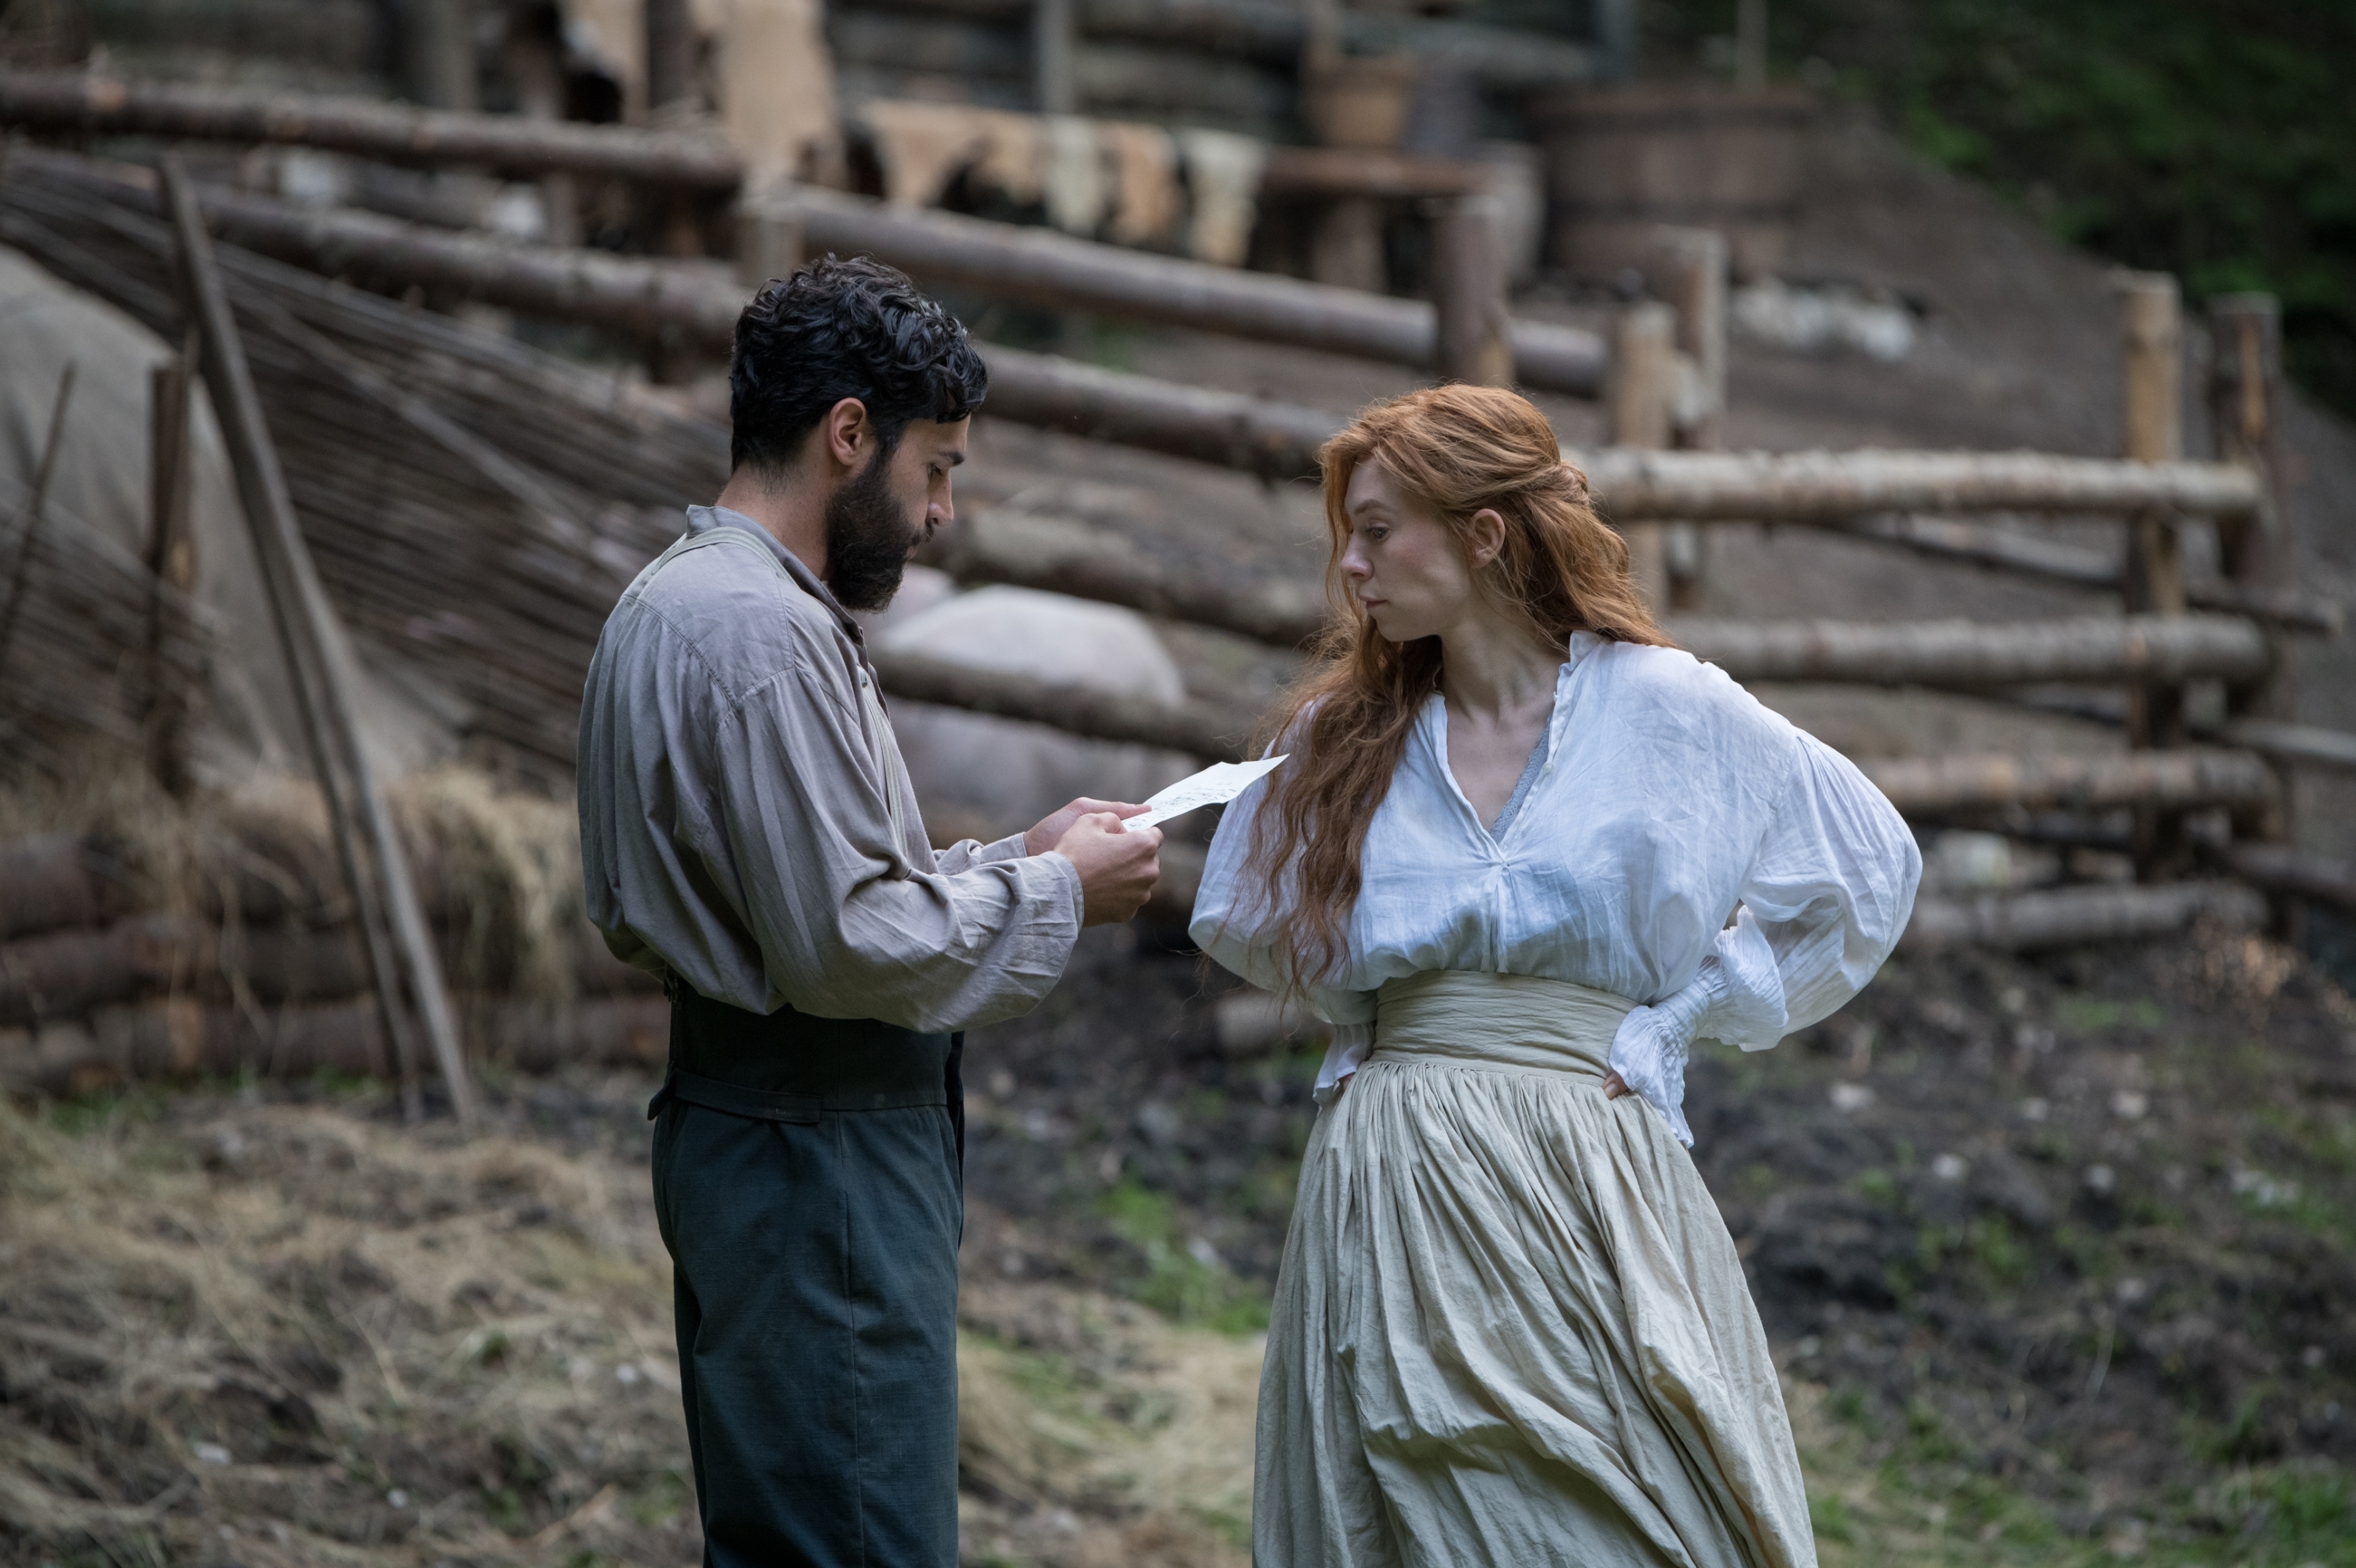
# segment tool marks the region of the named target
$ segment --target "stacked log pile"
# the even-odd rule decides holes
[[[323,837],[300,816],[271,819],[253,838],[207,837],[167,883],[145,866],[134,870],[106,840],[46,835],[0,845],[0,1091],[80,1093],[134,1081],[214,1076],[389,1076],[391,1058],[362,953]],[[459,1008],[477,1058],[539,1071],[566,1061],[656,1066],[667,1051],[668,1007],[652,977],[616,962],[577,912],[577,879],[571,910],[520,910],[512,888],[466,864],[467,846],[416,830],[410,836],[446,969],[463,981]]]

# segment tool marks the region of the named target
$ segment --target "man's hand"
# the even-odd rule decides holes
[[[1073,801],[1034,826],[1024,835],[1024,852],[1034,857],[1053,850],[1083,816],[1099,813],[1109,813],[1120,819],[1145,813],[1148,806],[1082,797]]]
[[[1158,851],[1162,836],[1159,828],[1123,829],[1120,816],[1108,810],[1079,815],[1052,848],[1073,861],[1080,876],[1084,902],[1083,925],[1116,923],[1129,920],[1144,904],[1158,877]]]

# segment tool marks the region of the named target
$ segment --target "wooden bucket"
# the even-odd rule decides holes
[[[1771,272],[1783,261],[1803,194],[1804,147],[1814,101],[1801,89],[1733,90],[1712,83],[1567,91],[1533,103],[1530,110],[1545,147],[1549,187],[1550,258],[1582,280],[1606,281],[1643,263],[1653,230],[1662,223],[1716,229],[1727,237],[1732,270],[1740,277]]]
[[[1410,99],[1422,67],[1409,56],[1344,58],[1311,73],[1303,83],[1302,116],[1318,145],[1385,151],[1398,149],[1406,127]]]

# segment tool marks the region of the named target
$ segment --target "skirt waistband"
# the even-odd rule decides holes
[[[1608,1072],[1609,1049],[1623,1016],[1637,1004],[1624,997],[1573,983],[1526,976],[1468,971],[1430,971],[1386,981],[1379,990],[1372,1061],[1439,1061],[1515,1070],[1557,1071],[1599,1079]]]

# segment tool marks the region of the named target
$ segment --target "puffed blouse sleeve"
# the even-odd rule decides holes
[[[1684,1059],[1691,1040],[1709,1037],[1755,1051],[1831,1014],[1869,984],[1896,944],[1911,913],[1921,870],[1920,851],[1899,813],[1855,766],[1812,737],[1794,731],[1799,759],[1742,880],[1736,921],[1718,934],[1690,985],[1655,1005],[1632,1010],[1615,1037],[1611,1061],[1624,1081],[1662,1112],[1683,1142],[1693,1141],[1682,1111]]]
[[[1277,942],[1291,903],[1292,880],[1288,869],[1271,896],[1263,878],[1248,865],[1254,816],[1268,794],[1269,780],[1257,782],[1226,807],[1207,857],[1189,926],[1191,939],[1211,959],[1256,987],[1279,995],[1292,992],[1316,1017],[1344,1031],[1373,1021],[1376,999],[1373,993],[1314,985],[1297,987],[1277,955]]]
[[[1892,951],[1911,914],[1922,868],[1919,848],[1897,810],[1852,763],[1809,735],[1798,733],[1799,763],[1742,884],[1740,916],[1717,938],[1717,953],[1727,979],[1727,995],[1713,1009],[1703,1033],[1747,1050],[1767,1049],[1784,1035],[1827,1017],[1865,987]]]

